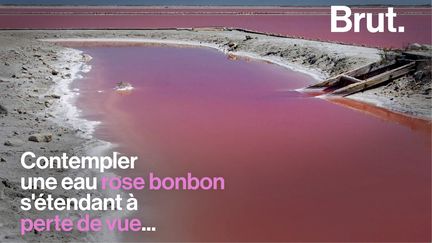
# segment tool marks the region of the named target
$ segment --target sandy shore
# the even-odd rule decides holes
[[[18,231],[18,219],[25,216],[30,217],[39,216],[47,217],[55,213],[49,212],[20,212],[19,207],[21,198],[31,193],[20,189],[19,177],[28,176],[30,172],[21,168],[19,158],[22,152],[29,151],[48,156],[65,152],[76,155],[89,153],[88,148],[103,150],[111,145],[92,138],[92,131],[97,124],[82,120],[73,104],[76,93],[67,87],[74,79],[79,78],[88,67],[86,63],[90,57],[77,50],[63,47],[50,41],[71,41],[126,42],[130,44],[150,43],[205,46],[218,49],[229,55],[240,55],[276,63],[285,67],[308,73],[318,81],[351,69],[376,61],[380,58],[378,49],[288,38],[275,37],[232,30],[199,29],[201,30],[103,30],[93,31],[69,30],[35,31],[31,30],[15,31],[0,31],[0,54],[1,58],[0,69],[0,120],[1,124],[0,135],[2,139],[0,146],[0,241],[23,241]],[[358,100],[362,100],[397,111],[424,118],[431,119],[430,92],[415,94],[409,97],[399,97],[394,94],[375,89],[350,97]],[[73,241],[101,240],[89,234],[73,232],[68,234],[28,234],[24,240],[45,242],[54,240]],[[73,176],[76,171],[36,171],[31,174],[45,177],[52,176],[56,177]],[[42,143],[28,141],[31,134],[52,136],[52,142]],[[67,197],[85,194],[87,192],[72,192],[57,190],[56,195]],[[81,175],[93,175],[94,171],[80,171]],[[79,213],[71,212],[70,215],[79,216]]]

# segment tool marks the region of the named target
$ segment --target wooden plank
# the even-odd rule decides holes
[[[406,58],[411,58],[417,60],[426,59],[431,59],[432,57],[432,52],[422,51],[408,51],[403,53]]]
[[[340,77],[340,75],[336,75],[338,76],[335,76],[322,82],[312,85],[311,85],[306,88],[311,88],[309,89],[316,88],[322,88],[329,87],[333,85],[339,81]]]
[[[339,83],[341,75],[350,76],[350,77],[354,77],[366,74],[366,73],[371,72],[384,67],[387,66],[392,65],[396,63],[397,62],[393,61],[384,65],[380,63],[380,61],[371,63],[365,65],[353,70],[350,70],[341,74],[328,79],[324,81],[307,87],[308,88],[324,88],[333,86]]]
[[[355,83],[352,84],[336,90],[331,93],[333,95],[340,95],[345,96],[359,92],[369,88],[380,84],[388,81],[397,77],[399,77],[406,74],[410,71],[415,67],[415,62],[411,62],[398,68],[391,70],[388,71],[370,78],[364,81]]]
[[[346,75],[341,74],[343,75],[339,75],[337,80],[332,81],[332,83],[330,86],[323,89],[324,92],[328,92],[329,90],[330,89],[335,90],[353,83],[359,82],[363,81]]]
[[[352,83],[355,83],[363,81],[364,80],[360,80],[356,78],[349,76],[345,75],[341,75],[341,80],[344,79]]]
[[[353,77],[354,77],[366,74],[385,67],[390,66],[395,64],[397,62],[394,60],[388,63],[381,63],[381,61],[374,62],[353,70],[349,71],[343,74]]]

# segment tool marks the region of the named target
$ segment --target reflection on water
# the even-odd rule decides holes
[[[362,102],[351,99],[341,98],[335,97],[333,98],[329,98],[328,100],[336,104],[338,104],[369,114],[388,121],[396,122],[400,124],[408,127],[415,131],[419,131],[423,133],[428,136],[431,132],[431,122],[421,119],[402,114],[379,107],[375,106]]]

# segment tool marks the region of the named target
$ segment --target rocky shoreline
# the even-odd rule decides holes
[[[360,66],[379,60],[379,49],[262,35],[235,30],[215,29],[185,29],[183,30],[54,30],[48,31],[26,30],[8,30],[0,31],[0,54],[2,62],[0,64],[0,138],[0,213],[0,241],[35,241],[39,242],[56,241],[94,241],[101,240],[93,235],[74,232],[66,234],[27,234],[24,240],[18,233],[18,219],[22,217],[48,217],[56,213],[50,212],[22,212],[19,208],[21,198],[33,192],[20,190],[20,176],[60,177],[69,176],[73,177],[75,173],[94,175],[94,171],[27,171],[20,166],[19,161],[22,152],[29,151],[48,156],[64,153],[79,155],[90,153],[84,148],[105,148],[110,145],[94,139],[91,135],[92,129],[96,124],[80,119],[72,104],[74,93],[68,89],[68,84],[79,77],[90,57],[77,50],[64,47],[56,43],[42,40],[69,40],[73,38],[81,41],[94,39],[111,45],[113,40],[129,42],[127,44],[153,43],[166,44],[185,44],[212,47],[223,51],[233,59],[237,55],[261,59],[308,73],[318,79],[323,79]],[[425,83],[418,89],[406,86],[401,92],[414,92],[411,98],[399,99],[399,93],[394,91],[389,93],[375,89],[362,94],[356,94],[353,99],[363,99],[369,102],[377,102],[379,97],[394,101],[383,106],[400,112],[411,111],[411,115],[430,119],[431,115],[425,114],[431,107],[430,99],[431,93]],[[86,191],[65,191],[57,190],[54,194],[64,197],[85,195]],[[70,211],[69,215],[78,217],[80,213]],[[411,78],[406,76],[404,83]]]

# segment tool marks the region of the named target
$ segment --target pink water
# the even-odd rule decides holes
[[[357,44],[361,45],[385,47],[402,47],[414,42],[426,44],[432,44],[432,7],[395,7],[396,11],[399,15],[395,21],[395,26],[404,25],[405,33],[367,33],[364,22],[361,27],[362,33],[330,33],[330,7],[242,7],[213,7],[188,7],[155,8],[143,7],[122,7],[118,8],[102,7],[98,8],[92,7],[45,8],[39,7],[24,8],[2,7],[0,11],[0,29],[57,29],[61,28],[72,29],[145,29],[168,28],[207,27],[226,27],[241,28],[256,31],[282,35]],[[352,12],[386,12],[387,8],[354,8]]]
[[[314,82],[309,76],[288,70],[275,65],[249,60],[232,60],[216,50],[159,46],[118,47],[81,47],[93,57],[92,71],[74,85],[82,89],[78,104],[87,118],[104,121],[97,131],[97,136],[120,144],[120,151],[141,156],[138,168],[127,175],[143,176],[152,171],[162,176],[183,176],[188,171],[197,176],[225,176],[226,191],[158,192],[141,191],[133,193],[140,201],[140,211],[136,215],[147,225],[155,225],[159,231],[153,233],[123,234],[123,240],[132,241],[377,241],[431,241],[431,211],[431,128],[429,123],[383,111],[378,111],[341,101],[342,106],[292,91]],[[118,94],[113,89],[117,81],[131,82],[136,89],[129,94]],[[351,109],[346,106],[366,111],[370,114]]]

